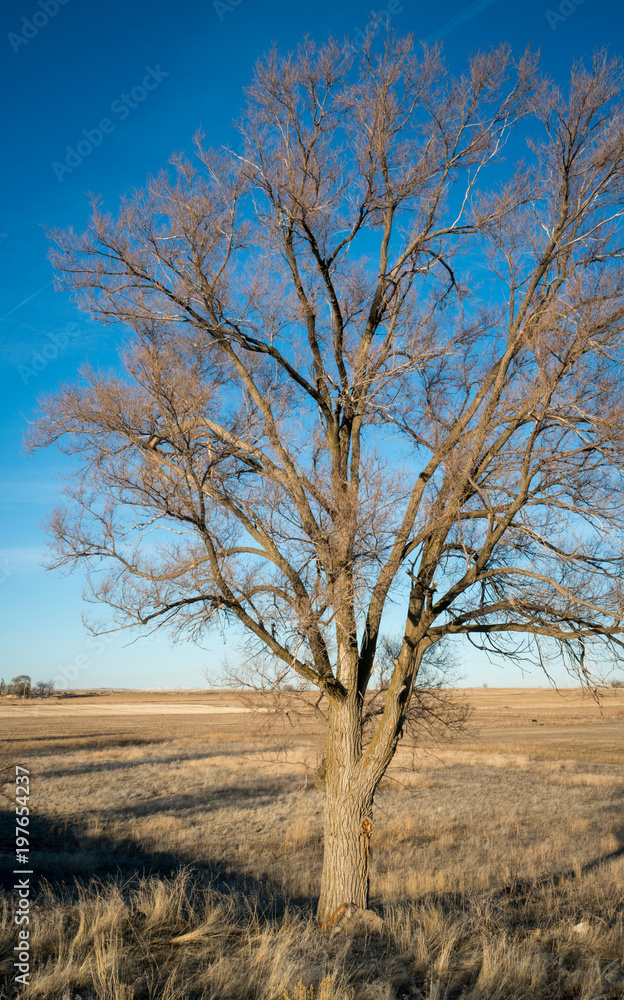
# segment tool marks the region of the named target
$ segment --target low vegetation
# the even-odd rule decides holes
[[[191,715],[161,715],[160,742],[143,742],[149,714],[134,715],[136,742],[125,727],[115,743],[113,717],[91,734],[109,743],[75,743],[86,730],[86,711],[57,717],[66,743],[35,750],[43,705],[10,726],[16,754],[22,740],[32,774],[34,863],[40,879],[34,915],[32,983],[19,995],[30,1000],[383,1000],[508,1000],[607,1000],[624,997],[624,781],[618,759],[624,704],[624,691],[610,693],[601,712],[589,701],[567,695],[558,715],[541,701],[491,691],[470,693],[476,708],[473,736],[452,745],[426,749],[402,748],[378,795],[371,846],[371,904],[385,918],[382,935],[350,940],[320,933],[313,913],[321,875],[322,792],[314,781],[319,749],[314,734],[291,744],[256,733],[249,715],[233,715],[229,730],[220,715],[195,717],[202,725],[180,737],[175,728]],[[2,906],[2,999],[12,995],[13,898],[6,880]],[[5,798],[6,845],[11,843],[10,804]]]

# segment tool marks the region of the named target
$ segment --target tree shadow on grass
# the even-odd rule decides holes
[[[169,737],[137,736],[119,731],[105,732],[74,733],[65,735],[56,735],[34,736],[29,734],[22,736],[8,737],[0,741],[0,745],[4,751],[21,757],[25,753],[32,752],[31,744],[37,744],[36,749],[37,756],[57,755],[64,752],[112,749],[120,747],[140,746],[170,742]]]
[[[310,896],[288,897],[268,879],[255,879],[227,862],[204,860],[194,862],[174,851],[145,849],[134,840],[87,832],[86,827],[75,820],[69,825],[56,823],[32,813],[28,830],[30,845],[28,868],[32,869],[31,886],[36,893],[45,881],[55,890],[72,891],[76,884],[86,884],[90,879],[130,881],[150,876],[171,877],[182,868],[190,868],[200,882],[226,894],[241,894],[252,897],[278,917],[288,905],[306,913],[313,912],[316,900]],[[544,875],[539,879],[516,880],[501,887],[501,894],[517,904],[526,902],[537,892],[581,878],[614,860],[624,857],[624,828],[616,833],[618,844],[617,848],[587,862],[582,866]],[[0,808],[0,890],[10,893],[16,879],[15,868],[24,868],[15,861],[15,812]],[[191,812],[198,808],[197,796],[177,796],[164,800],[160,798],[113,809],[114,814],[122,817]],[[226,787],[214,789],[201,804],[202,811],[220,807],[224,802],[238,809],[256,809],[258,804],[256,790]],[[462,897],[452,893],[437,897],[444,908],[462,907]],[[269,798],[289,789],[276,780],[269,788],[263,788],[263,797]]]
[[[314,915],[317,900],[307,896],[287,897],[268,879],[253,879],[231,866],[207,862],[192,864],[174,852],[146,850],[134,842],[104,836],[82,835],[76,826],[64,829],[44,818],[33,816],[30,828],[32,843],[31,907],[44,904],[48,913],[56,904],[79,903],[82,890],[90,885],[98,895],[108,886],[117,885],[125,897],[140,886],[141,880],[153,877],[168,881],[186,870],[191,876],[185,884],[186,900],[200,910],[206,888],[232,900],[233,906],[230,912],[230,945],[235,949],[237,936],[256,926],[277,925],[287,912],[307,919]],[[325,960],[343,962],[348,947],[350,966],[354,975],[366,980],[381,970],[384,981],[394,986],[396,996],[423,996],[410,990],[414,979],[407,962],[388,940],[378,935],[365,940],[357,938],[346,942],[324,938]],[[15,853],[5,850],[0,860],[0,898],[6,895],[11,920],[18,897],[12,887],[20,875],[12,875]],[[3,849],[14,843],[14,814],[5,809],[0,811],[0,833]],[[191,955],[185,958],[189,969],[186,997],[198,1000],[207,993],[191,982],[194,963],[191,944]],[[2,992],[2,975],[11,960],[14,937],[10,935],[9,944],[0,948],[0,996],[8,995]],[[136,978],[141,999],[157,995],[141,986],[142,966],[132,973]],[[228,983],[211,988],[210,996],[229,1000]],[[159,960],[157,939],[148,960],[152,965]],[[44,891],[50,887],[53,895],[44,899]],[[13,976],[12,965],[7,978]]]
[[[176,752],[166,757],[160,756],[153,759],[147,758],[140,760],[107,760],[95,763],[87,762],[81,765],[71,764],[64,768],[62,767],[46,770],[46,779],[64,777],[75,777],[86,774],[107,773],[113,771],[131,771],[136,770],[137,766],[159,766],[171,764],[180,764],[190,761],[207,761],[224,755],[224,746],[209,744],[205,747],[186,752]],[[143,741],[139,740],[129,741],[125,743],[119,741],[110,746],[120,746],[149,744],[171,742],[164,738],[159,741],[152,739]],[[230,747],[228,753],[243,758],[252,757],[257,751],[238,748],[234,749]],[[70,748],[73,749],[98,750],[103,748],[84,745],[84,748]],[[270,747],[269,751],[278,751],[279,747]],[[63,751],[69,748],[61,747]]]
[[[15,813],[3,808],[0,812],[0,890],[11,896],[15,882],[21,876],[14,873],[16,869],[28,868],[33,871],[29,877],[34,901],[45,883],[55,891],[69,897],[78,896],[78,887],[95,878],[103,882],[118,881],[128,884],[150,876],[169,878],[175,876],[182,868],[191,870],[198,885],[209,885],[217,891],[227,895],[244,896],[257,902],[267,918],[280,918],[289,907],[306,914],[314,912],[315,900],[307,896],[286,898],[269,880],[259,880],[250,877],[232,865],[202,860],[193,864],[173,851],[146,850],[134,841],[88,833],[75,823],[66,827],[35,815],[30,816],[29,835],[30,845],[28,865],[16,864],[15,839]]]
[[[550,874],[546,874],[536,879],[517,879],[503,886],[502,893],[517,903],[527,903],[535,893],[551,888],[555,888],[575,880],[579,880],[602,866],[614,860],[624,857],[624,828],[614,832],[618,842],[618,847],[607,853],[592,859],[581,866],[572,867]]]
[[[203,819],[212,812],[226,807],[244,813],[270,806],[279,795],[291,795],[294,789],[278,779],[269,781],[265,780],[260,788],[251,784],[234,787],[230,785],[211,787],[209,794],[203,799],[194,794],[177,793],[173,795],[161,796],[154,792],[151,798],[140,796],[130,804],[113,806],[109,812],[99,807],[96,815],[122,819],[127,819],[159,815],[163,816],[172,815],[192,820],[198,812]]]
[[[32,904],[36,907],[44,886],[49,885],[57,899],[78,901],[80,888],[95,879],[104,884],[121,884],[126,892],[136,888],[141,879],[152,877],[167,879],[174,877],[184,868],[192,873],[191,894],[209,886],[213,891],[234,898],[241,921],[249,920],[250,904],[257,907],[258,915],[263,922],[279,921],[287,909],[308,917],[314,913],[315,899],[307,896],[288,897],[269,879],[253,879],[231,865],[203,860],[194,864],[174,851],[148,850],[132,840],[88,833],[83,823],[65,827],[34,814],[30,818]],[[424,988],[422,975],[415,973],[398,948],[385,938],[350,942],[349,961],[353,964],[361,963],[362,969],[383,968],[392,982],[395,996],[422,996],[421,992],[412,992],[413,987]],[[15,863],[15,813],[7,808],[0,810],[0,841],[3,853],[0,857],[0,887],[6,893],[11,915],[17,899],[13,887],[20,875],[14,875]],[[589,861],[579,870],[567,870],[526,886],[524,898],[517,882],[513,894],[504,889],[514,910],[541,886],[558,885],[568,879],[577,878],[624,854],[624,830],[620,832],[618,849]],[[442,894],[435,897],[435,904],[448,914],[466,912],[467,899],[463,894]],[[532,915],[525,911],[517,917],[528,927],[534,922]],[[452,983],[443,995],[448,1000],[456,996]]]

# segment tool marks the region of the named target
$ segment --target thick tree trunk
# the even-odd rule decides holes
[[[341,905],[351,903],[366,909],[368,902],[368,866],[373,792],[367,788],[361,765],[361,722],[356,705],[345,705],[330,712],[325,787],[324,855],[321,888],[317,916],[320,922],[326,922]]]
[[[371,825],[370,817],[372,802],[368,803],[358,791],[352,788],[345,792],[326,790],[323,870],[317,914],[320,923],[328,920],[343,903],[352,903],[365,909],[368,904],[369,874],[369,848]]]

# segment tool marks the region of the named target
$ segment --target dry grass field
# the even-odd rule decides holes
[[[32,910],[32,977],[19,996],[55,1000],[380,1000],[507,1000],[606,1000],[624,995],[624,690],[607,690],[600,706],[579,691],[544,689],[470,689],[461,693],[474,709],[467,733],[453,743],[402,747],[377,796],[371,845],[371,904],[385,919],[383,934],[367,939],[327,938],[313,922],[321,865],[322,793],[314,779],[321,745],[315,723],[307,717],[301,729],[277,725],[270,713],[251,714],[228,692],[119,692],[39,702],[0,700],[3,764],[27,766],[31,773],[31,836],[36,895]],[[0,998],[13,997],[14,895],[11,890],[14,850],[14,789],[10,776],[3,788],[1,963]]]

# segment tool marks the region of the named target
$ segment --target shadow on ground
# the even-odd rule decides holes
[[[545,875],[539,879],[529,880],[519,879],[505,885],[502,890],[503,894],[507,896],[515,902],[527,902],[535,892],[550,888],[555,888],[567,882],[581,879],[585,875],[597,870],[600,866],[614,860],[624,857],[624,827],[615,833],[619,843],[617,848],[610,852],[592,859],[579,867],[571,868]]]
[[[182,868],[190,868],[200,884],[209,885],[220,892],[253,897],[270,916],[279,917],[288,905],[306,913],[313,912],[316,900],[307,896],[285,898],[282,892],[267,879],[253,879],[229,864],[202,860],[194,863],[174,852],[146,850],[132,839],[117,839],[104,835],[95,835],[74,819],[70,825],[54,823],[33,813],[29,825],[31,884],[36,893],[45,882],[56,890],[71,894],[77,884],[84,884],[91,879],[131,881],[148,876],[171,877]],[[540,879],[528,881],[520,879],[501,887],[500,893],[516,903],[524,903],[537,891],[577,879],[624,855],[624,828],[617,832],[618,848],[587,862],[581,867],[546,874]],[[16,877],[13,872],[16,866],[14,847],[16,834],[15,813],[5,808],[0,810],[0,890],[10,893]],[[189,812],[197,808],[197,796],[177,796],[170,798],[157,797],[114,809],[114,814],[123,817],[144,815]],[[224,802],[239,809],[258,808],[257,789],[234,789],[230,786],[213,789],[203,807],[219,808]],[[262,797],[267,799],[288,789],[278,779],[262,789]],[[452,906],[459,902],[454,893],[444,901]]]
[[[46,882],[56,891],[66,895],[77,894],[77,885],[84,885],[94,878],[104,881],[117,880],[127,883],[149,876],[172,877],[182,868],[190,868],[199,885],[207,885],[224,894],[243,895],[256,901],[268,918],[280,918],[287,906],[303,913],[313,913],[316,901],[310,897],[285,898],[267,879],[262,881],[250,878],[231,866],[203,861],[194,864],[172,852],[144,850],[137,842],[87,834],[77,822],[65,827],[33,814],[29,828],[30,846],[28,868],[32,869],[31,881],[33,900]],[[3,808],[0,812],[0,890],[11,895],[16,877],[13,869],[25,867],[15,862],[15,813]],[[163,809],[162,802],[154,807],[156,812]]]

